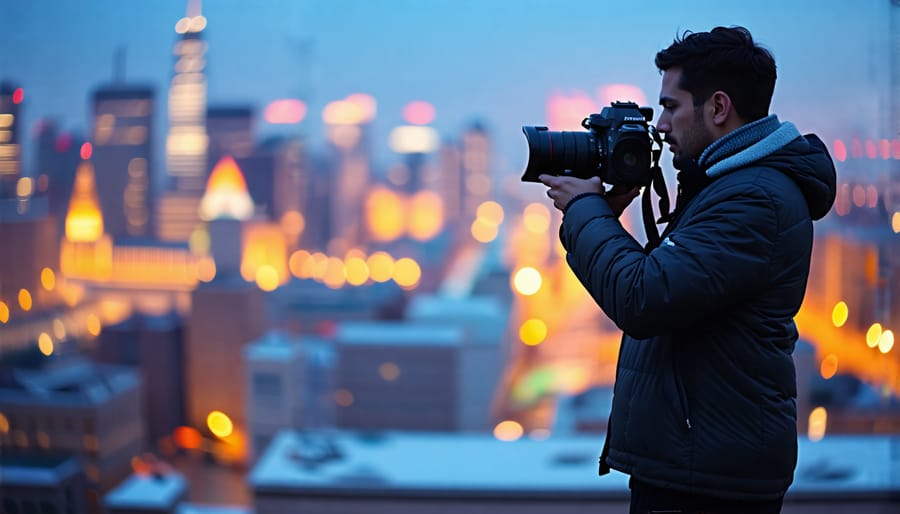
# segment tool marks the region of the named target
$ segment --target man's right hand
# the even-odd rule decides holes
[[[615,185],[604,195],[607,202],[617,218],[621,216],[625,209],[640,193],[640,188],[636,187],[630,188],[626,186]]]

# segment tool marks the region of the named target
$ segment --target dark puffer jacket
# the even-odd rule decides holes
[[[812,220],[826,215],[835,197],[835,171],[824,145],[814,135],[785,140],[774,152],[761,156],[759,143],[716,163],[708,163],[704,169],[715,168],[715,177],[669,223],[660,246],[648,252],[622,227],[601,195],[578,196],[566,209],[560,233],[570,267],[606,314],[623,330],[606,451],[601,457],[601,475],[605,465],[657,486],[733,499],[764,500],[783,495],[793,480],[797,449],[795,372],[791,356],[798,334],[793,319],[805,295],[813,238]]]

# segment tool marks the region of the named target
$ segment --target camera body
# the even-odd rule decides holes
[[[581,124],[588,132],[549,131],[547,127],[523,126],[529,150],[529,160],[521,181],[539,182],[538,176],[542,174],[574,176],[585,179],[598,175],[604,183],[642,188],[651,182],[651,161],[653,140],[658,137],[655,128],[648,123],[652,120],[653,110],[649,107],[640,107],[634,102],[614,102],[597,114],[590,114]]]

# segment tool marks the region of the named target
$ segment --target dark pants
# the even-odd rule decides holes
[[[783,497],[775,500],[756,502],[738,501],[698,495],[656,487],[632,478],[629,482],[631,493],[630,514],[664,513],[703,514],[777,514],[781,512]]]

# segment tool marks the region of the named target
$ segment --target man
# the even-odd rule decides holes
[[[795,127],[767,114],[776,78],[775,60],[768,51],[758,46],[747,29],[718,27],[709,32],[688,33],[657,54],[655,63],[662,73],[658,130],[664,134],[679,172],[679,196],[658,248],[642,248],[617,219],[638,192],[614,187],[607,194],[599,180],[541,175],[555,206],[564,212],[560,235],[570,267],[602,309],[623,331],[608,433],[600,461],[601,475],[613,468],[631,476],[631,512],[780,512],[783,497],[793,479],[797,449],[795,372],[791,355],[798,335],[793,319],[801,304],[807,282],[813,237],[812,221],[824,217],[835,200],[835,170],[826,149],[817,136],[801,136]]]

